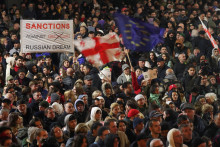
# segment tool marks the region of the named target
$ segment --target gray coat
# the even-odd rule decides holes
[[[127,80],[124,73],[122,73],[117,79],[117,83],[120,84],[124,84],[122,83],[127,82]]]

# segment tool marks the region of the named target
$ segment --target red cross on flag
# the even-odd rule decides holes
[[[218,49],[220,51],[216,42],[211,34],[205,25],[200,18],[199,16],[199,19],[201,23],[204,30],[209,38],[211,42],[213,47]]]
[[[118,35],[114,33],[110,33],[102,37],[97,37],[90,39],[92,38],[86,38],[82,40],[78,41],[78,40],[74,42],[79,51],[86,57],[87,61],[88,61],[93,64],[97,67],[101,66],[107,63],[112,61],[116,61],[120,59],[121,55],[121,49],[119,48],[120,44],[119,42],[120,42]]]

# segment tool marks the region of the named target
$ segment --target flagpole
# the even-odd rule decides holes
[[[131,68],[132,66],[131,61],[129,55],[127,51],[126,50],[126,55],[127,55],[129,62]]]
[[[212,44],[213,47],[218,49],[219,53],[220,51],[220,50],[215,40],[208,30],[207,28],[200,18],[201,17],[198,17],[201,23],[203,28],[207,35]]]

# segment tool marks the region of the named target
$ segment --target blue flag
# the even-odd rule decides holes
[[[131,50],[143,52],[151,51],[158,43],[163,42],[163,37],[165,29],[156,27],[153,25],[134,18],[131,18],[119,13],[115,13],[114,16],[114,18],[121,34],[122,34],[123,41],[126,48]]]

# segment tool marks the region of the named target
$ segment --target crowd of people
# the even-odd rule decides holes
[[[200,19],[206,26],[218,45],[220,41],[220,2],[216,0],[94,0],[88,1],[66,0],[25,0],[19,5],[12,5],[12,7],[6,7],[6,0],[1,0],[0,5],[0,124],[0,146],[5,147],[19,146],[26,147],[52,147],[89,147],[166,147],[220,147],[220,55],[219,49],[213,47],[201,24]],[[165,28],[164,42],[158,44],[149,52],[138,52],[126,49],[121,38],[120,48],[123,55],[120,61],[114,61],[100,67],[93,66],[75,47],[75,53],[22,53],[20,46],[20,20],[24,19],[39,20],[74,20],[74,37],[77,41],[89,37],[101,37],[111,32],[121,35],[113,17],[114,12],[119,12],[127,16],[135,18],[151,24],[157,27]],[[150,70],[158,75],[152,79],[144,76]]]

